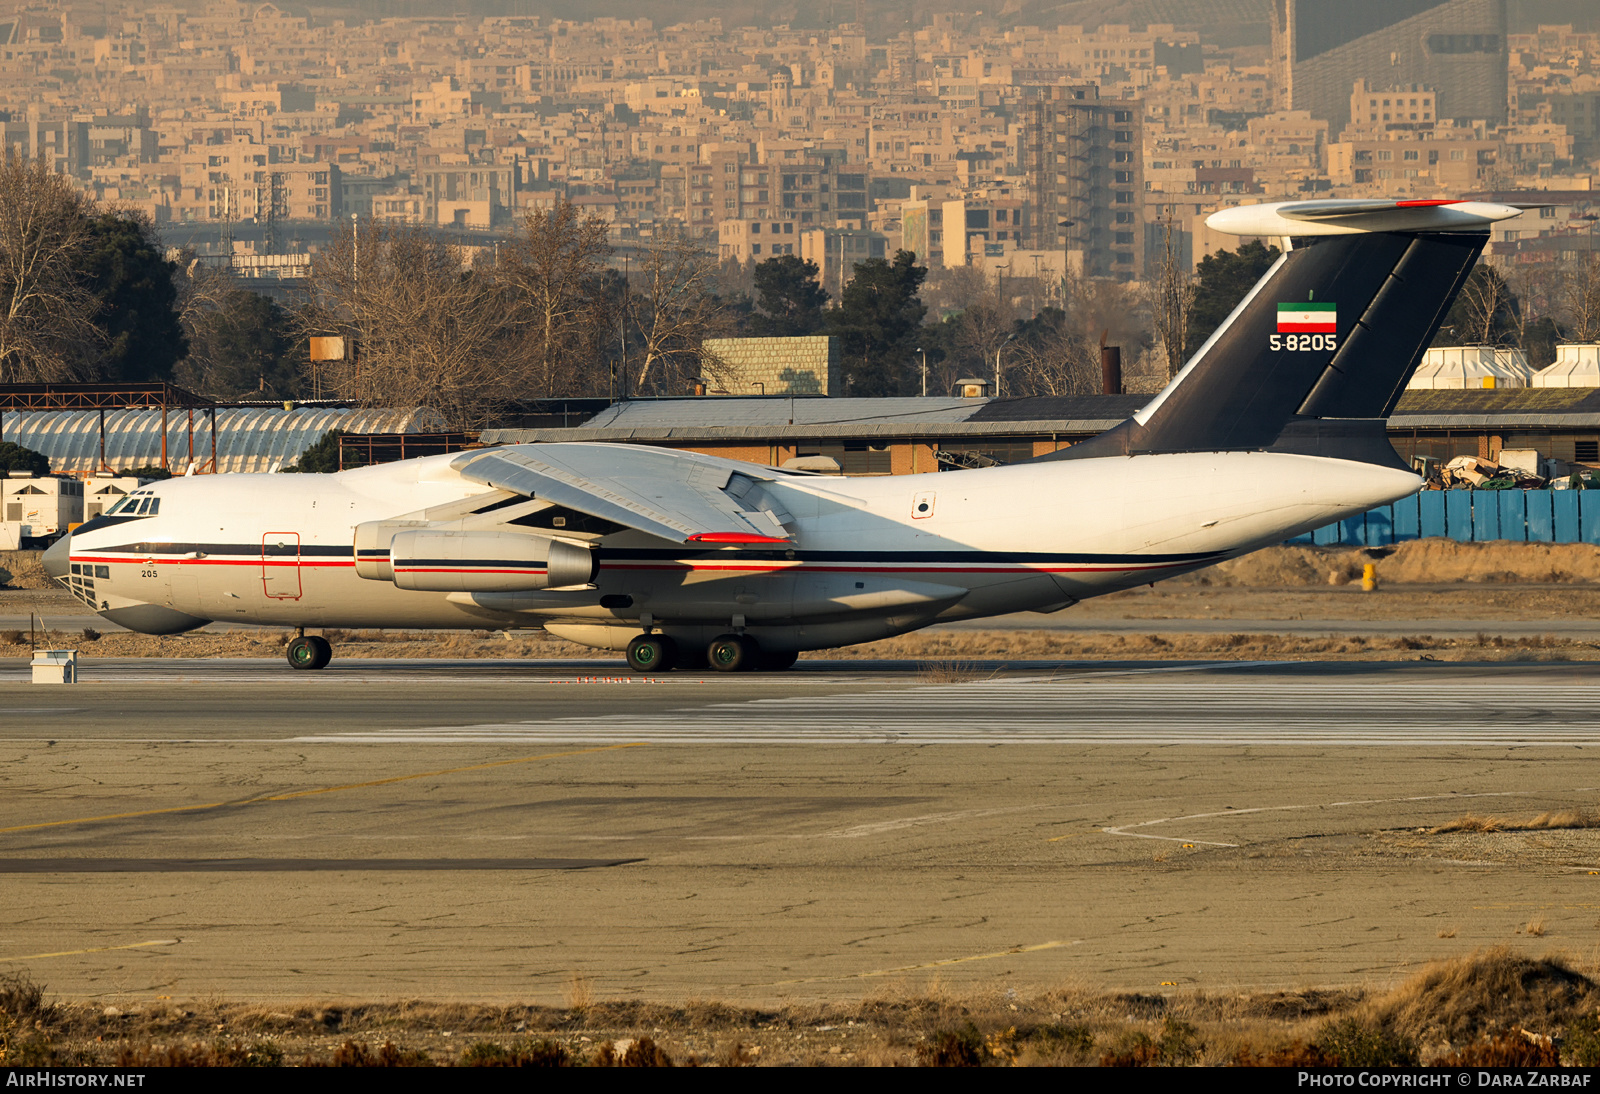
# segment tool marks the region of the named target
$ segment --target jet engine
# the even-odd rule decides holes
[[[382,550],[375,534],[360,535],[367,525],[357,527],[358,559],[365,555],[357,573],[378,580],[391,576],[395,586],[406,590],[444,592],[508,592],[588,585],[596,570],[596,557],[589,548],[566,540],[507,532],[422,529],[400,529],[388,524],[393,533],[381,568],[374,556]]]

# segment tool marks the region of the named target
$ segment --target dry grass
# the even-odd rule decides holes
[[[564,995],[568,1009],[577,1012],[585,1012],[594,1005],[595,998],[592,981],[574,970],[567,978]]]
[[[982,666],[953,661],[922,662],[918,667],[918,679],[929,684],[950,684],[974,681],[993,677],[998,674],[992,669],[987,670]]]
[[[1600,1003],[1600,992],[1595,983],[1555,956],[1533,959],[1501,946],[1432,964],[1366,1008],[1369,1017],[1425,1043],[1446,1042],[1465,1045],[1510,1029],[1528,1029],[1544,1033],[1554,1032]]]
[[[1600,814],[1589,810],[1544,812],[1528,820],[1514,820],[1500,817],[1469,814],[1428,830],[1427,834],[1519,832],[1529,831],[1600,828]]]
[[[267,1066],[298,1061],[310,1066],[398,1066],[433,1063],[458,1066],[712,1066],[855,1065],[902,1066],[1158,1065],[1375,1066],[1418,1061],[1449,1066],[1546,1066],[1563,1043],[1584,1061],[1597,1055],[1597,985],[1556,958],[1534,959],[1501,947],[1431,964],[1386,994],[1350,990],[1259,993],[1110,993],[1075,984],[1032,996],[1002,989],[956,992],[937,983],[885,985],[860,1002],[751,1008],[714,1003],[584,1002],[594,990],[576,973],[566,984],[567,1007],[411,1003],[267,1008],[219,1002],[134,1005],[46,1004],[43,992],[19,978],[0,986],[0,1017],[10,1009],[26,1016],[7,1062],[24,1066],[71,1063],[135,1066]]]

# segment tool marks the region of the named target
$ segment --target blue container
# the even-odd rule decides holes
[[[1420,538],[1431,538],[1444,537],[1447,532],[1446,516],[1448,493],[1444,491],[1430,491],[1421,492],[1418,498],[1419,512],[1419,522],[1418,533]],[[1577,517],[1574,509],[1574,523]]]
[[[1399,500],[1389,507],[1392,514],[1391,541],[1396,543],[1420,538],[1420,502],[1423,495],[1419,494]]]
[[[1521,489],[1498,491],[1499,527],[1499,534],[1497,538],[1521,542],[1527,539],[1526,501],[1529,491]],[[1488,500],[1480,495],[1478,502]]]
[[[1347,518],[1340,523],[1341,532],[1338,542],[1348,546],[1365,546],[1365,526],[1367,513]]]
[[[1335,546],[1340,544],[1343,531],[1343,523],[1333,523],[1317,529],[1313,532],[1313,543],[1317,546]]]
[[[1386,505],[1368,511],[1365,515],[1365,527],[1364,544],[1369,547],[1387,546],[1395,542],[1394,528],[1395,520],[1393,507]]]
[[[1572,491],[1578,500],[1579,512],[1579,534],[1576,541],[1593,544],[1600,544],[1600,491]]]
[[[1446,520],[1446,529],[1445,533],[1448,537],[1461,542],[1471,542],[1474,537],[1473,510],[1473,492],[1469,490],[1451,490],[1445,492]]]
[[[1482,542],[1500,539],[1500,509],[1497,498],[1493,497],[1491,492],[1481,492],[1468,490],[1472,500],[1472,540]]]
[[[1556,540],[1554,519],[1553,492],[1548,490],[1531,490],[1525,492],[1527,540],[1533,542],[1552,542]]]
[[[1571,490],[1550,492],[1553,520],[1554,542],[1567,543],[1579,542],[1581,526],[1580,515],[1580,498],[1583,492]]]

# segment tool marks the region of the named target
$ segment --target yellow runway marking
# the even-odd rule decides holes
[[[228,802],[218,802],[45,822],[0,828],[0,834],[125,819],[244,806],[289,800],[334,792],[387,785],[408,781],[579,755],[643,747],[643,743],[621,744],[560,752],[392,777],[355,783]]]
[[[162,946],[176,945],[181,940],[175,939],[155,940],[131,944],[75,950],[6,957],[0,957],[0,962],[13,962],[117,951]]]
[[[1043,943],[1018,947],[990,953],[943,959],[930,962],[867,972],[779,981],[775,985],[797,984],[872,978],[892,975],[977,961],[991,960],[1021,954],[1036,952],[1079,944],[1075,942],[1051,941]]]

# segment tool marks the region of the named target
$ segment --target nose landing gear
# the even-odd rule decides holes
[[[302,634],[290,642],[286,649],[286,659],[291,667],[298,670],[319,670],[327,666],[331,660],[332,654],[331,644],[324,638],[317,636],[307,636]]]

